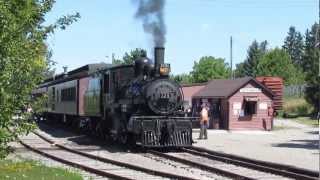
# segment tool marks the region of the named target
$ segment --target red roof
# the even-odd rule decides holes
[[[201,85],[197,85],[189,86],[191,85],[186,86],[182,86],[182,90],[184,94],[184,100],[190,102],[191,102],[192,96],[200,90],[206,86],[203,84]]]
[[[259,82],[256,80],[250,77],[243,77],[245,78],[229,79],[216,79],[212,80],[202,89],[193,95],[193,97],[199,98],[204,97],[217,97],[226,98],[232,95],[236,92],[242,87],[249,83],[251,81],[258,85],[259,86],[272,96],[274,96],[274,94],[267,88]]]

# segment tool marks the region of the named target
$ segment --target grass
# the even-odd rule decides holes
[[[312,119],[309,117],[299,117],[292,119],[292,120],[298,123],[314,127],[319,127],[319,121],[314,119]]]
[[[58,167],[48,167],[36,161],[28,160],[20,161],[4,160],[0,160],[0,179],[7,179],[9,180],[14,179],[21,180],[19,179],[30,180],[83,180],[82,176],[75,172],[70,171],[72,170],[65,169]]]
[[[301,117],[288,118],[287,120],[290,120],[295,122],[301,124],[311,127],[319,127],[319,121],[315,119],[310,118],[312,117],[304,116],[306,117],[301,116]],[[275,125],[273,128],[273,130],[278,130],[291,129],[295,129],[292,127],[279,125]],[[281,118],[280,119],[281,121]]]
[[[287,97],[283,99],[285,100],[284,101],[283,110],[284,117],[290,117],[307,116],[311,114],[313,110],[312,106],[308,103],[306,101],[304,98],[299,98]]]
[[[273,130],[277,131],[280,130],[289,129],[293,129],[291,127],[285,126],[273,126]]]
[[[313,127],[317,127],[320,125],[319,124],[318,120],[315,120],[311,118],[313,110],[313,107],[308,103],[307,103],[305,99],[301,97],[285,97],[284,100],[283,109],[284,110],[279,113],[280,118],[282,117],[287,118],[298,123]],[[276,130],[285,129],[285,127],[277,127]]]

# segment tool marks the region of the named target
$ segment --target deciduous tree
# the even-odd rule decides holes
[[[192,76],[188,73],[189,74],[185,73],[182,73],[184,74],[172,75],[169,77],[173,80],[174,80],[179,83],[184,84],[189,84],[193,82]]]
[[[24,113],[23,110],[27,107],[33,106],[33,102],[30,98],[31,92],[43,78],[50,62],[48,59],[48,48],[45,41],[48,35],[54,32],[57,28],[64,29],[79,18],[79,14],[61,17],[53,24],[47,26],[43,25],[45,20],[45,16],[51,9],[55,0],[9,0],[0,0],[0,157],[4,156],[7,149],[7,143],[16,138],[20,134],[30,131],[35,126],[27,120],[30,113]],[[7,130],[12,128],[12,132]]]
[[[147,55],[147,54],[146,50],[138,48],[137,48],[133,50],[128,53],[126,52],[123,57],[123,61],[122,64],[133,64],[135,60],[142,57],[146,57]]]
[[[290,60],[290,55],[284,50],[282,49],[276,48],[271,50],[264,55],[259,62],[257,66],[257,75],[260,76],[276,76],[281,77],[284,79],[284,83],[288,85],[291,84],[299,84],[303,81],[304,77],[302,72],[294,66],[291,59]]]
[[[210,56],[204,56],[198,61],[200,62],[194,62],[193,70],[191,73],[193,81],[197,83],[204,82],[205,82],[211,79],[219,79],[228,78],[230,74],[230,69],[227,63],[225,63],[225,60],[221,58],[217,58]]]

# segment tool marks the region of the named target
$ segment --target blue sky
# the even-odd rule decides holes
[[[208,55],[225,58],[229,63],[230,55],[230,36],[232,35],[234,40],[233,49],[234,64],[241,62],[245,59],[247,48],[254,39],[260,41],[267,40],[270,48],[282,45],[290,25],[296,26],[297,30],[303,33],[318,19],[318,0],[167,0],[165,10],[165,20],[167,28],[165,61],[171,64],[173,74],[186,73],[190,72],[194,63],[202,56]],[[56,68],[58,72],[62,72],[62,66],[68,66],[69,70],[91,63],[105,62],[110,64],[112,52],[118,57],[122,57],[124,53],[135,48],[146,48],[151,58],[152,41],[151,37],[143,32],[141,21],[134,18],[136,7],[131,0],[57,0],[52,10],[47,16],[48,23],[52,22],[60,16],[77,12],[81,14],[81,19],[63,31],[58,31],[48,39],[48,43],[53,52],[53,60],[57,62]]]

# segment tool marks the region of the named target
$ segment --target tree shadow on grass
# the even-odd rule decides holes
[[[284,143],[272,144],[273,147],[277,147],[292,148],[296,148],[307,149],[311,150],[318,149],[319,147],[319,140],[291,140],[290,142],[286,143]]]

